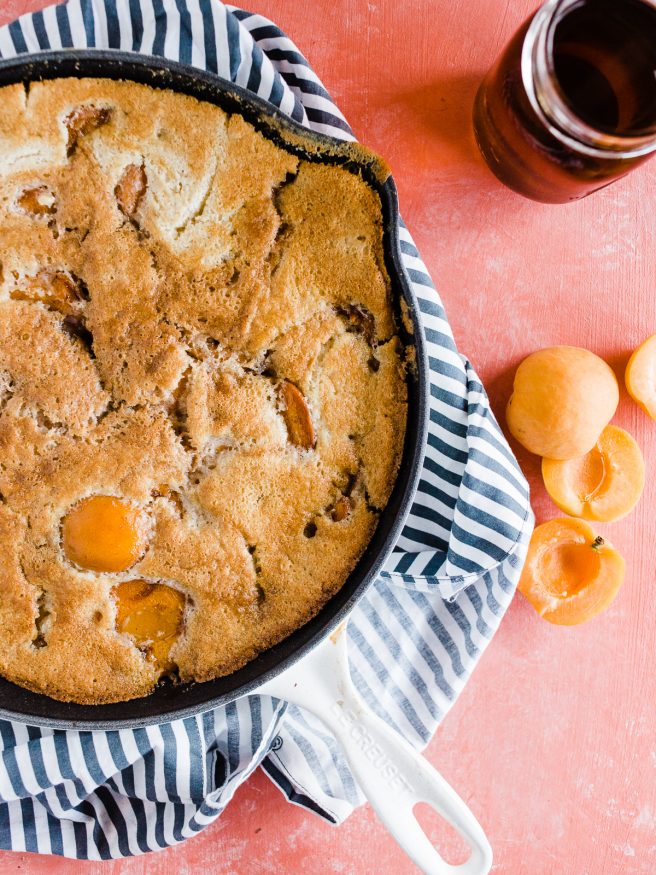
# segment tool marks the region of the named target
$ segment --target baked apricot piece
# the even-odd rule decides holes
[[[80,138],[107,124],[111,120],[112,111],[111,107],[99,107],[89,104],[77,106],[63,121],[67,130],[67,153],[69,157],[74,152]]]
[[[545,486],[554,503],[562,510],[574,516],[589,520],[608,522],[617,520],[629,513],[637,503],[643,491],[645,478],[644,460],[640,448],[631,435],[617,426],[610,425],[605,428],[595,446],[585,455],[564,461],[542,459],[542,472]]]
[[[349,496],[343,495],[336,501],[331,513],[332,520],[335,522],[341,522],[349,516],[352,508],[352,502]]]
[[[558,346],[540,350],[528,356],[519,366],[515,374],[513,392],[506,409],[506,419],[511,433],[526,449],[540,456],[561,460],[583,455],[593,448],[599,436],[614,414],[619,400],[618,384],[612,369],[600,358],[586,349],[567,346]]]
[[[645,340],[633,353],[628,363],[625,374],[625,380],[627,389],[632,398],[638,403],[649,416],[656,419],[656,333]]]
[[[280,387],[280,393],[284,406],[283,415],[287,428],[290,442],[295,445],[304,449],[312,449],[315,444],[315,433],[311,415],[304,396],[294,384],[285,380]]]
[[[10,298],[14,300],[25,301],[42,304],[49,309],[60,313],[65,316],[72,315],[81,309],[88,298],[88,291],[80,279],[66,271],[45,269],[33,276],[25,278],[20,287],[10,292]]]
[[[57,211],[56,199],[52,191],[46,185],[39,185],[24,189],[18,196],[16,202],[18,207],[24,212],[29,215],[36,216],[53,216]]]
[[[525,565],[519,583],[519,590],[544,619],[557,625],[576,625],[587,621],[607,608],[613,601],[624,579],[625,565],[623,558],[609,543],[597,535],[589,523],[579,519],[558,518],[536,527],[531,540]]]
[[[352,330],[354,330],[362,334],[369,345],[373,347],[377,344],[377,336],[375,318],[367,308],[362,305],[351,304],[344,307],[337,308],[337,312],[346,318]]]
[[[143,165],[130,164],[125,168],[115,187],[114,192],[119,209],[126,217],[133,221],[147,189],[147,176]]]
[[[65,555],[74,564],[85,570],[109,573],[126,571],[143,556],[147,545],[147,518],[144,512],[126,501],[112,496],[99,495],[83,499],[71,509],[62,521],[62,543]]]
[[[118,585],[111,590],[116,604],[116,628],[118,632],[126,634],[133,638],[137,646],[145,652],[157,665],[160,670],[169,671],[175,667],[169,657],[170,651],[179,636],[183,623],[186,599],[183,594],[167,585],[140,580],[133,580]]]

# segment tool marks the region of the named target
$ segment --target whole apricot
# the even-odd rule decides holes
[[[656,420],[656,333],[645,340],[633,353],[628,363],[625,374],[625,379],[627,390],[632,397],[643,409],[650,416]]]
[[[612,369],[600,358],[586,349],[568,346],[559,346],[543,349],[531,354],[519,365],[514,378],[513,393],[507,405],[506,418],[511,433],[526,449],[538,455],[552,459],[565,460],[586,454],[594,447],[601,433],[614,414],[619,400],[618,384]]]

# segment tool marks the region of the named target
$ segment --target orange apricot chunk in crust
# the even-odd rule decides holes
[[[116,628],[118,632],[129,635],[138,647],[146,652],[149,658],[153,660],[161,671],[171,671],[175,665],[170,659],[169,654],[182,629],[186,599],[182,593],[167,585],[139,580],[134,580],[119,584],[111,591],[116,603]]]
[[[558,518],[536,527],[530,543],[527,557],[518,588],[540,616],[551,623],[561,625],[575,625],[585,622],[606,609],[613,601],[624,579],[625,566],[624,559],[610,543],[597,535],[589,523],[579,519]]]
[[[71,509],[62,521],[62,543],[65,555],[74,564],[85,570],[110,573],[126,571],[142,557],[147,545],[147,518],[144,512],[126,501],[112,496],[99,495],[83,499]]]
[[[576,347],[559,346],[540,350],[528,356],[519,366],[515,374],[513,392],[507,406],[506,417],[510,432],[526,448],[537,455],[561,460],[583,455],[593,448],[599,436],[614,414],[619,400],[618,384],[612,369],[600,358],[588,350]]]
[[[638,403],[649,416],[656,419],[656,333],[645,340],[633,353],[628,363],[625,374],[625,380],[627,389],[632,398]]]
[[[315,444],[315,434],[310,412],[304,397],[298,388],[292,383],[288,381],[283,381],[280,391],[284,405],[283,413],[289,436],[290,443],[305,449],[312,449]]]
[[[617,426],[610,425],[605,428],[595,446],[585,455],[564,461],[542,459],[542,472],[545,486],[554,503],[565,512],[584,519],[608,522],[617,520],[629,513],[637,503],[644,489],[645,475],[644,460],[640,448],[631,435]]]

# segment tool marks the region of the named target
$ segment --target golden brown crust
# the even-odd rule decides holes
[[[158,681],[158,669],[126,634],[117,633],[113,587],[134,578],[167,584],[186,594],[184,631],[170,653],[181,679],[199,681],[230,673],[308,620],[339,589],[365,549],[393,486],[404,440],[407,398],[404,350],[398,340],[383,261],[381,208],[377,195],[361,178],[341,168],[304,161],[267,140],[240,117],[185,96],[125,82],[70,79],[3,88],[0,125],[0,381],[0,673],[15,682],[58,699],[90,703],[118,701],[147,694]],[[69,509],[92,494],[117,496],[146,511],[149,544],[141,561],[124,573],[92,573],[72,565],[61,548],[61,523]]]

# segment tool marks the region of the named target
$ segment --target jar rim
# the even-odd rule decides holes
[[[615,158],[634,158],[656,150],[656,133],[641,135],[622,136],[602,131],[589,124],[576,114],[566,100],[557,80],[554,67],[553,44],[555,30],[566,12],[581,4],[581,0],[548,0],[534,16],[528,28],[522,49],[521,64],[522,80],[529,100],[533,109],[548,127],[551,134],[570,148],[597,157],[608,157],[611,152]],[[656,0],[638,0],[649,6],[656,10]]]

